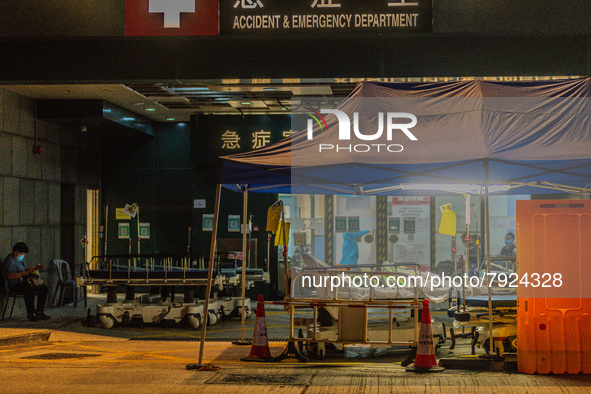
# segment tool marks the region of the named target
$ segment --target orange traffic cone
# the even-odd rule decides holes
[[[251,350],[249,356],[240,360],[245,361],[265,361],[272,360],[273,358],[270,353],[268,342],[267,330],[265,320],[264,302],[262,294],[259,294],[256,312],[256,317],[253,337]]]
[[[419,335],[417,351],[414,364],[410,365],[406,368],[406,372],[439,372],[444,370],[444,368],[438,366],[435,356],[431,323],[429,300],[424,300]]]

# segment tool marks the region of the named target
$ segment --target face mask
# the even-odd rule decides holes
[[[17,258],[17,259],[19,262],[24,260],[25,255],[19,255]]]
[[[507,246],[511,244],[511,240],[505,239],[504,242],[506,246],[507,244]]]

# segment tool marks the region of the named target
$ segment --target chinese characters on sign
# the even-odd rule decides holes
[[[241,138],[237,131],[228,130],[221,135],[221,141],[222,143],[221,148],[225,150],[237,150],[242,148],[240,144]],[[251,148],[254,149],[262,148],[270,143],[272,135],[271,131],[260,130],[251,133]],[[291,130],[281,132],[283,138],[290,136],[296,132],[292,130]]]
[[[214,160],[221,156],[251,151],[277,142],[300,130],[291,127],[291,115],[287,114],[280,115],[250,115],[244,118],[232,115],[204,115],[199,118],[199,123],[197,127],[198,132],[193,139],[196,151],[200,153],[196,157],[199,161]]]
[[[236,8],[240,7],[243,9],[253,9],[257,7],[257,6],[261,8],[263,7],[263,3],[259,0],[254,0],[256,1],[250,0],[237,0],[232,8]]]
[[[269,131],[259,130],[261,131],[257,131],[252,134],[252,147],[253,149],[257,149],[266,146],[270,141],[271,136],[271,132]]]
[[[393,1],[388,3],[389,8],[390,7],[403,6],[417,6],[420,4],[417,2],[406,2],[406,0],[399,0],[397,1]]]
[[[222,149],[234,150],[235,149],[240,149],[240,138],[237,132],[228,130],[223,134],[222,135]]]
[[[342,4],[334,3],[333,4],[333,0],[314,0],[314,1],[311,6],[313,8],[317,8],[315,7],[322,8],[340,8]]]

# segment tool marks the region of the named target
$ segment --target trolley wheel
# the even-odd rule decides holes
[[[518,347],[517,341],[517,337],[515,336],[513,336],[508,338],[510,341],[510,347],[513,352],[516,352],[517,350],[517,345]]]
[[[130,325],[132,321],[132,319],[128,311],[127,311],[123,314],[122,319],[122,324],[128,326],[126,325]]]
[[[245,308],[246,312],[245,317],[245,319],[249,319],[252,315],[251,307],[250,309],[247,305]]]
[[[502,357],[504,353],[504,346],[503,341],[494,341],[493,346],[494,346],[494,350],[496,354],[498,357]]]
[[[219,317],[218,313],[214,312],[209,312],[208,315],[208,320],[207,325],[210,326],[214,325],[219,321]]]
[[[197,315],[189,315],[188,318],[189,325],[190,325],[192,329],[199,329],[202,323],[201,316]]]
[[[103,315],[99,317],[99,319],[101,326],[105,329],[110,329],[114,327],[116,323],[116,322],[115,318],[109,315],[110,316],[105,316]]]

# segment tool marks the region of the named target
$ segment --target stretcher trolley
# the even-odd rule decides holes
[[[129,324],[133,319],[148,323],[159,323],[163,321],[171,321],[178,322],[186,320],[193,329],[199,329],[203,320],[203,303],[195,299],[195,288],[204,288],[207,283],[207,269],[191,267],[191,258],[184,255],[115,255],[111,256],[97,256],[86,266],[82,276],[76,280],[78,286],[99,286],[107,288],[107,302],[97,306],[97,316],[103,328],[109,329],[118,324]],[[218,297],[209,302],[208,325],[215,325],[219,320],[240,314],[242,302],[241,297]],[[240,284],[240,277],[235,269],[217,269],[213,283],[220,291],[227,286],[236,286]],[[261,269],[247,269],[247,286],[252,286],[255,281],[266,280],[266,275]],[[135,297],[135,289],[139,286],[150,286],[150,293]],[[182,301],[175,300],[174,289],[175,285],[183,288],[184,297]],[[117,288],[124,285],[126,292],[125,301],[117,301]],[[251,317],[250,299],[245,299],[245,318]],[[155,294],[154,289],[162,291]]]
[[[517,299],[515,294],[511,295],[492,295],[492,316],[489,318],[488,305],[488,296],[478,296],[466,297],[466,311],[460,310],[453,308],[448,311],[449,315],[454,317],[454,329],[469,327],[473,329],[472,350],[472,354],[475,354],[475,347],[483,348],[488,355],[490,347],[489,342],[492,337],[495,352],[497,356],[501,356],[506,352],[517,352]],[[493,331],[491,336],[489,326],[489,321],[492,317]]]
[[[344,346],[350,344],[362,344],[374,348],[404,347],[412,350],[416,350],[423,297],[419,297],[419,288],[409,289],[386,288],[382,281],[389,277],[396,278],[409,277],[409,273],[378,270],[377,266],[364,266],[363,271],[344,267],[307,268],[292,276],[291,287],[292,297],[282,302],[267,302],[271,304],[282,304],[290,315],[290,326],[288,346],[283,354],[279,359],[290,356],[305,362],[308,357],[323,358],[328,350],[343,350]],[[311,276],[326,278],[330,284],[333,277],[340,277],[342,282],[347,282],[338,286],[322,286],[309,289],[304,281]],[[432,329],[437,345],[445,341],[444,325],[432,321]],[[373,286],[347,286],[350,277],[353,284],[360,282],[353,277],[375,277]],[[406,363],[411,363],[414,356],[412,351]],[[306,317],[295,316],[305,312]],[[408,263],[399,266],[409,267]]]

